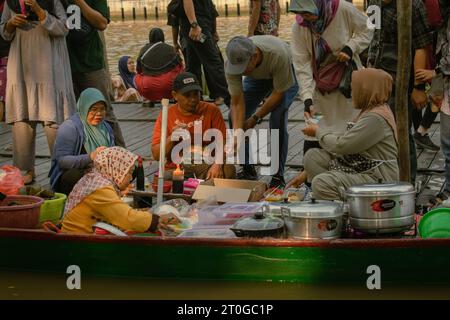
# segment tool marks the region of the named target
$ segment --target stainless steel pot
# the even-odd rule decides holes
[[[397,182],[399,183],[371,184],[363,184],[350,187],[346,192],[346,196],[349,209],[350,222],[353,228],[363,231],[377,233],[395,232],[409,229],[414,223],[415,199],[415,189],[410,183]]]
[[[340,237],[342,228],[342,215],[343,217],[342,206],[338,203],[327,201],[313,200],[310,202],[303,202],[281,207],[281,212],[285,221],[286,228],[289,236],[300,239],[335,239]]]

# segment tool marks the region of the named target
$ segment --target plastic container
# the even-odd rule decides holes
[[[424,216],[420,221],[418,228],[419,233],[422,238],[450,238],[450,208],[438,208],[428,212]]]
[[[56,199],[49,200],[45,200],[42,205],[40,209],[40,216],[39,223],[42,223],[46,221],[50,221],[54,223],[58,223],[62,216],[64,211],[64,208],[67,197],[65,194],[59,193],[55,193]]]
[[[198,214],[199,219],[198,220],[198,225],[232,225],[238,220],[242,218],[249,217],[253,217],[256,213],[261,212],[263,208],[266,204],[265,202],[260,202],[258,203],[227,203],[221,206],[207,206],[201,209]]]
[[[184,181],[183,193],[186,195],[193,195],[198,186],[203,180],[191,178],[187,179],[189,180]]]
[[[228,228],[194,228],[196,229],[192,229],[184,231],[176,237],[187,238],[222,238],[226,239],[231,238],[236,238],[236,235]]]
[[[41,198],[33,196],[19,195],[13,195],[8,197],[0,203],[0,227],[5,228],[15,228],[32,229],[36,228],[39,222],[40,212],[40,208],[44,200]],[[7,206],[12,202],[16,202],[20,205]]]

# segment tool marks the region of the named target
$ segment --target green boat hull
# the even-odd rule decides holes
[[[194,279],[298,282],[309,283],[352,282],[365,283],[371,273],[366,272],[369,266],[374,265],[380,267],[382,282],[407,283],[450,283],[450,239],[389,239],[353,240],[349,239],[310,241],[293,240],[199,239],[181,239],[175,238],[141,237],[87,236],[54,234],[41,231],[0,229],[0,251],[2,255],[0,262],[0,269],[64,273],[70,265],[78,265],[84,275],[151,278]]]

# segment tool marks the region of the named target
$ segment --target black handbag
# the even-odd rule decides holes
[[[353,71],[357,70],[357,66],[355,62],[351,59],[347,64],[347,65],[340,83],[339,88],[340,92],[348,99],[351,98],[351,94],[352,90],[351,89],[352,75]]]

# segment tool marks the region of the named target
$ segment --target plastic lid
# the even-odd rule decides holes
[[[275,217],[267,216],[259,212],[252,217],[244,218],[239,220],[234,224],[233,229],[239,229],[247,231],[257,231],[272,230],[282,228],[284,224],[283,220]]]

